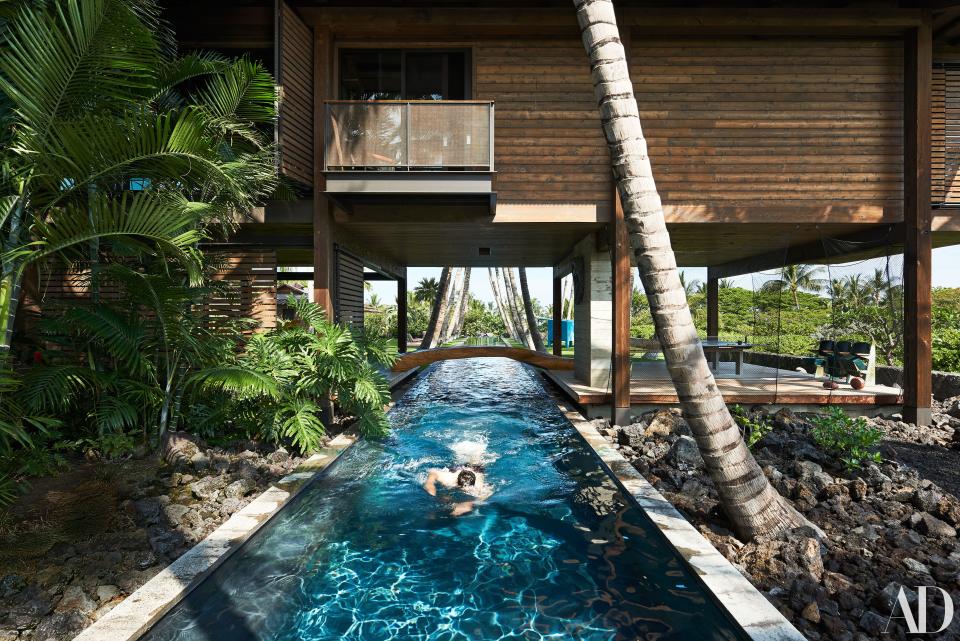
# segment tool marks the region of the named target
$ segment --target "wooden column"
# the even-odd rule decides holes
[[[932,382],[931,331],[931,177],[930,173],[931,149],[930,99],[932,68],[932,39],[929,13],[922,24],[907,31],[904,41],[904,237],[904,417],[906,421],[927,426],[931,421]]]
[[[333,224],[329,201],[325,194],[325,177],[323,171],[324,138],[326,117],[324,101],[330,97],[330,74],[332,54],[332,39],[329,29],[319,27],[315,28],[314,52],[314,104],[316,108],[314,123],[314,176],[313,255],[314,277],[314,301],[326,310],[328,319],[334,319],[333,289]]]
[[[612,420],[614,424],[624,425],[629,423],[631,362],[630,340],[631,277],[630,244],[619,194],[614,192],[614,218],[612,228],[613,237],[611,243],[613,311],[612,328],[613,335],[612,346],[612,374],[611,378],[612,398]]]
[[[719,279],[714,270],[708,267],[706,295],[707,313],[707,327],[706,329],[707,337],[714,339],[718,338],[719,328]]]
[[[406,276],[397,279],[397,337],[398,353],[402,354],[407,351],[407,335],[408,331],[407,322],[407,281]]]
[[[552,337],[552,353],[556,356],[562,356],[562,325],[563,315],[562,278],[558,278],[554,277],[553,282]]]

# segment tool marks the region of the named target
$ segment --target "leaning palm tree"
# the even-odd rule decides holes
[[[799,292],[804,291],[816,293],[822,291],[828,284],[826,280],[820,277],[823,272],[823,268],[818,266],[802,265],[789,265],[782,268],[780,278],[767,281],[761,287],[761,291],[777,293],[788,291],[791,295],[796,309],[800,310],[799,299]]]
[[[429,349],[437,346],[440,340],[440,334],[443,327],[447,312],[447,302],[449,298],[451,286],[451,269],[448,267],[443,267],[437,291],[434,300],[430,318],[425,334],[420,346],[421,349]]]
[[[525,345],[528,349],[534,349],[534,343],[532,337],[531,330],[528,324],[522,308],[523,304],[518,290],[516,277],[512,268],[504,268],[503,273],[504,284],[510,311],[512,315],[513,321],[520,335],[520,342]]]
[[[465,272],[460,305],[460,312],[454,330],[454,335],[459,336],[462,334],[468,312],[470,308],[470,291],[471,267],[466,267]]]
[[[514,325],[512,317],[508,309],[504,294],[501,288],[502,284],[499,274],[499,268],[488,268],[488,273],[495,304],[509,338],[519,340],[517,331]]]
[[[683,290],[665,221],[663,209],[654,179],[623,47],[620,40],[613,4],[610,0],[574,0],[583,41],[589,60],[602,123],[611,155],[615,177],[643,286],[668,368],[686,417],[724,509],[738,533],[747,539],[807,523],[805,519],[774,490],[742,439],[739,428],[725,405],[704,354]]]
[[[543,352],[545,349],[542,337],[539,330],[536,317],[534,313],[533,307],[528,285],[526,271],[524,267],[519,267],[519,280],[522,299],[525,315],[534,347],[538,351]]]

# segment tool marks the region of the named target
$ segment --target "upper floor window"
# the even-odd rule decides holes
[[[340,51],[340,72],[339,97],[343,100],[465,100],[471,98],[471,80],[469,70],[469,52],[464,50],[400,49],[345,49]]]

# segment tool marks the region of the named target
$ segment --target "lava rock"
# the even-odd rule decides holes
[[[909,520],[911,527],[921,533],[936,537],[952,538],[956,537],[957,533],[956,529],[946,523],[926,512],[921,512],[912,514]]]
[[[224,492],[225,497],[229,499],[239,499],[244,497],[255,489],[257,485],[251,480],[246,478],[242,478],[228,485],[225,489]]]
[[[692,470],[701,468],[705,465],[696,442],[692,437],[683,435],[679,437],[668,452],[666,458],[669,463],[681,470]]]
[[[623,446],[627,446],[639,450],[644,447],[645,433],[645,428],[643,424],[637,423],[621,427],[617,434],[618,443]]]

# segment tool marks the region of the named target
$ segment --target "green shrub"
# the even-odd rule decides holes
[[[205,402],[190,422],[197,427],[222,432],[225,425],[253,437],[274,441],[287,440],[304,453],[319,448],[325,433],[322,417],[323,407],[333,400],[344,413],[357,417],[364,436],[377,437],[387,434],[388,422],[384,408],[390,399],[388,382],[376,366],[389,367],[397,360],[382,338],[353,336],[349,330],[326,319],[322,307],[299,299],[293,306],[297,320],[272,331],[251,335],[235,364],[202,370],[190,376],[191,396]]]
[[[814,424],[813,437],[817,444],[838,458],[848,470],[858,469],[867,463],[879,463],[882,459],[879,453],[873,450],[883,437],[883,431],[870,425],[864,417],[854,419],[846,415],[841,407],[829,407],[825,414],[813,417],[810,421]]]
[[[731,409],[731,414],[741,430],[741,434],[748,447],[752,449],[754,445],[772,431],[773,427],[764,417],[756,418],[746,411],[739,405],[734,405]]]

